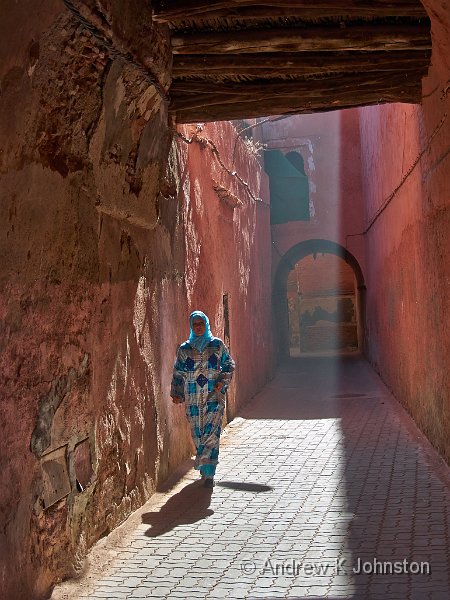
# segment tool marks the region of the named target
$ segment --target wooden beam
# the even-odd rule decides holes
[[[374,90],[378,88],[383,89],[387,86],[397,89],[411,87],[420,88],[421,79],[424,74],[423,69],[406,72],[363,72],[355,74],[341,73],[318,78],[282,81],[276,80],[269,80],[256,83],[216,82],[197,80],[182,81],[178,80],[173,81],[170,92],[174,108],[194,107],[206,104],[233,102],[257,102],[262,99],[269,98],[290,98],[314,96],[325,93],[327,97],[332,93],[338,97],[342,91],[351,90],[356,96],[361,91],[369,88]]]
[[[417,87],[403,88],[387,86],[382,88],[361,90],[356,94],[354,90],[345,90],[335,95],[329,91],[316,92],[316,94],[298,94],[294,97],[267,96],[263,98],[252,99],[234,98],[225,100],[205,98],[197,97],[196,103],[180,100],[172,103],[170,111],[176,114],[177,118],[196,115],[196,119],[202,120],[209,116],[221,114],[220,120],[229,120],[233,118],[242,118],[233,116],[237,113],[244,115],[263,116],[291,111],[295,112],[299,110],[313,112],[318,109],[330,109],[350,103],[356,106],[366,104],[368,97],[370,101],[389,102],[400,102],[405,101],[415,103],[420,102],[420,91]]]
[[[247,29],[234,31],[178,34],[172,37],[173,54],[207,54],[285,52],[337,51],[402,50],[431,48],[431,39],[428,26],[414,25],[378,25],[373,25],[338,27],[340,26],[316,26],[304,28]]]
[[[410,103],[420,103],[420,89],[403,90],[394,90],[390,88],[384,90],[373,90],[356,95],[354,91],[341,96],[337,99],[330,94],[304,100],[300,96],[296,100],[279,98],[245,103],[207,105],[200,107],[180,110],[173,107],[171,111],[177,123],[190,123],[253,118],[274,115],[311,113],[318,112],[395,102]]]
[[[430,62],[430,52],[426,50],[417,51],[398,51],[394,53],[382,52],[352,53],[343,55],[329,52],[308,54],[304,53],[280,53],[225,55],[174,55],[172,74],[173,78],[188,77],[226,77],[245,76],[259,78],[275,78],[285,76],[303,76],[335,72],[380,71],[407,71],[413,68],[425,68]]]
[[[255,0],[160,0],[154,9],[154,20],[163,23],[173,23],[184,20],[233,19],[243,19],[265,18],[276,19],[290,17],[310,19],[315,18],[329,18],[341,16],[381,18],[393,16],[405,16],[419,18],[426,18],[427,14],[420,0],[404,1],[379,1],[375,2],[367,0],[314,0],[268,1],[262,2]]]
[[[177,123],[190,123],[194,122],[243,119],[283,114],[309,113],[391,102],[408,103],[420,103],[421,93],[419,86],[399,89],[388,86],[384,88],[361,90],[356,94],[354,90],[347,90],[336,95],[331,91],[325,91],[315,96],[311,95],[304,97],[300,94],[296,97],[285,98],[281,97],[260,98],[251,100],[209,104],[207,99],[203,106],[183,107],[177,107],[173,105],[170,111]]]

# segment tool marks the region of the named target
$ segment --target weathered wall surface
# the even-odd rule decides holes
[[[431,20],[431,30],[433,47],[432,56],[432,64],[437,77],[444,84],[448,83],[450,72],[450,9],[446,0],[421,0]]]
[[[367,272],[367,335],[369,357],[398,398],[407,408],[421,428],[446,459],[450,460],[450,378],[448,366],[450,362],[450,263],[448,259],[450,224],[449,182],[450,122],[445,116],[450,110],[449,100],[442,97],[442,84],[432,71],[424,86],[423,107],[397,105],[360,109],[364,185],[368,224],[382,207],[386,206],[365,237],[369,260]],[[420,154],[424,153],[410,175],[405,177]]]
[[[157,192],[169,145],[165,111],[156,93],[136,70],[109,58],[77,24],[59,2],[17,3],[2,23],[1,122],[1,323],[1,481],[0,586],[6,598],[36,598],[45,595],[54,579],[78,571],[85,550],[153,492],[158,476],[169,468],[162,449],[165,443],[165,408],[160,391],[163,354],[160,344],[160,307],[166,294],[176,299],[181,290],[182,253],[176,253],[176,226],[157,226]],[[161,35],[154,43],[162,73],[167,42]]]
[[[176,343],[186,338],[188,310],[200,306],[210,313],[215,330],[221,335],[222,291],[230,293],[232,350],[239,362],[235,391],[238,402],[257,390],[267,374],[256,373],[251,350],[263,348],[264,364],[269,364],[268,315],[260,309],[267,287],[263,287],[263,267],[254,268],[261,255],[271,261],[258,229],[267,229],[266,207],[247,203],[239,212],[221,208],[204,167],[213,165],[207,149],[191,148],[196,158],[187,158],[180,146],[181,174],[173,149],[167,169],[170,141],[165,105],[139,71],[119,60],[112,61],[65,10],[61,2],[17,2],[2,22],[1,49],[0,147],[1,222],[0,245],[1,318],[0,587],[5,598],[19,600],[45,597],[54,581],[79,571],[87,548],[145,501],[158,485],[190,452],[190,436],[183,412],[173,408],[168,392]],[[152,67],[164,84],[170,81],[165,32],[146,29],[144,6],[126,18],[117,34],[113,13],[110,33],[120,42],[142,32],[153,53]],[[259,196],[259,172],[256,164],[253,173],[243,173]],[[231,128],[210,132],[231,141]],[[255,327],[255,339],[250,340],[249,324]],[[188,162],[193,174],[183,170]]]

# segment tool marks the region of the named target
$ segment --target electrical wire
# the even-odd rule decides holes
[[[348,238],[353,237],[366,235],[393,199],[417,166],[423,156],[431,146],[432,141],[444,124],[447,118],[447,112],[445,112],[425,145],[402,178],[400,182],[396,187],[383,201],[380,207],[370,219],[364,231],[358,233],[346,235],[346,249]]]
[[[235,178],[242,185],[249,196],[254,202],[263,203],[262,199],[255,196],[251,190],[249,185],[237,172],[230,169],[225,165],[220,155],[220,153],[215,143],[211,139],[199,136],[197,131],[193,134],[191,138],[188,138],[178,131],[174,131],[174,135],[186,143],[189,144],[196,142],[203,146],[210,148],[213,155],[219,163],[222,168],[231,176]]]

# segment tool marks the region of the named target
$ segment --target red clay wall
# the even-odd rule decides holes
[[[364,178],[364,192],[368,221],[386,204],[386,208],[374,223],[366,237],[367,252],[370,259],[367,272],[367,296],[368,352],[370,358],[392,390],[446,460],[450,461],[450,318],[450,262],[448,258],[450,226],[450,189],[449,178],[450,132],[448,86],[450,75],[449,49],[450,39],[450,11],[446,3],[439,0],[423,0],[431,19],[433,44],[432,67],[423,82],[423,101],[421,107],[398,105],[360,109],[362,159]],[[415,168],[406,176],[416,162]]]
[[[232,350],[238,361],[236,399],[242,401],[261,387],[267,372],[256,373],[252,352],[259,350],[258,365],[270,363],[269,325],[266,304],[268,288],[263,281],[263,267],[254,268],[261,257],[269,264],[270,248],[262,242],[268,226],[266,206],[251,204],[240,188],[235,191],[246,205],[234,213],[222,208],[207,176],[211,152],[192,146],[191,173],[184,174],[185,194],[178,194],[177,183],[180,177],[174,156],[159,195],[170,146],[166,111],[155,92],[138,72],[118,61],[111,62],[94,41],[77,26],[60,1],[15,3],[1,24],[0,169],[1,201],[0,265],[1,371],[0,472],[0,590],[5,598],[19,600],[45,597],[55,580],[75,574],[82,566],[86,549],[138,507],[190,452],[190,437],[183,412],[172,404],[168,392],[176,344],[186,338],[189,309],[200,306],[210,314],[215,331],[220,334],[222,291],[230,292]],[[169,83],[167,39],[160,30],[140,38],[149,6],[144,2],[125,19],[120,33],[132,45],[137,38],[145,39],[154,53],[153,65],[162,81]],[[228,146],[234,133],[229,125],[207,131]],[[242,171],[259,196],[259,168],[252,164],[252,173]],[[197,257],[193,231],[202,249]],[[124,11],[122,3],[110,9]],[[77,478],[85,490],[77,489]],[[114,13],[108,22],[117,23]]]
[[[174,237],[182,230],[171,222],[158,226],[157,197],[161,167],[166,162],[169,137],[164,110],[154,92],[135,70],[110,60],[69,15],[61,2],[17,2],[2,19],[1,128],[1,295],[0,302],[2,351],[0,355],[2,414],[0,440],[1,505],[0,522],[0,588],[4,598],[28,600],[45,596],[55,579],[78,572],[87,548],[145,500],[168,469],[165,416],[168,400],[161,392],[161,370],[173,353],[161,346],[162,301],[168,297],[175,306],[184,288],[176,273],[184,266],[183,255],[174,251]],[[153,40],[157,67],[164,78],[167,41],[157,35]],[[175,336],[175,325],[168,321],[168,334]],[[77,492],[76,479],[83,482],[84,493]]]
[[[450,228],[450,186],[449,182],[450,122],[444,115],[449,112],[450,101],[442,96],[443,83],[432,70],[424,85],[423,107],[398,105],[360,109],[364,193],[368,222],[387,203],[386,207],[365,237],[367,246],[367,336],[369,357],[399,400],[405,405],[423,431],[446,459],[450,460],[450,343],[450,261],[448,257]],[[420,153],[424,154],[410,175],[405,177]],[[391,197],[401,183],[399,190]]]

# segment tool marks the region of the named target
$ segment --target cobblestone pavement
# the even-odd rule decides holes
[[[218,598],[326,598],[436,600],[450,598],[449,477],[447,469],[364,359],[346,357],[338,362],[328,358],[291,360],[230,425],[222,441],[217,484],[212,492],[200,486],[193,469],[166,494],[156,494],[124,527],[102,542],[96,556],[106,553],[111,558],[101,574],[89,572],[81,581],[65,583],[55,589],[52,599]],[[365,572],[355,573],[361,563]]]

